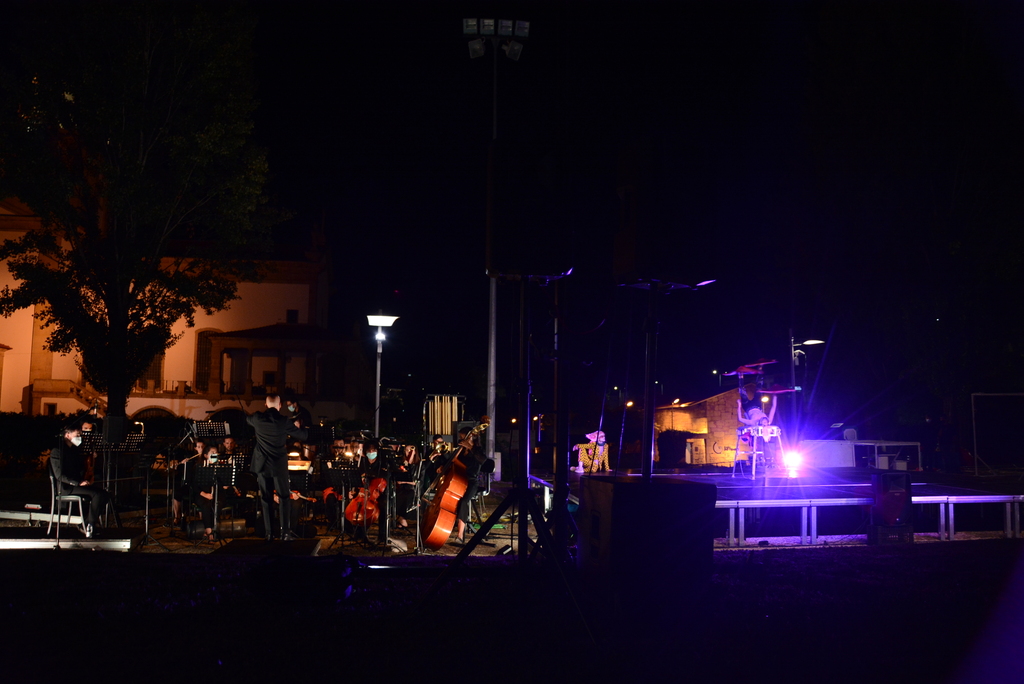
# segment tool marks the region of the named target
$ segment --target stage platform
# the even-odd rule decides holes
[[[800,545],[818,544],[819,509],[826,507],[866,507],[874,504],[871,478],[873,473],[884,472],[868,468],[826,468],[803,472],[793,478],[784,470],[768,470],[766,476],[752,480],[748,477],[733,476],[731,472],[721,469],[716,472],[690,472],[654,473],[653,477],[715,484],[717,488],[716,508],[728,511],[727,547],[738,547],[746,545],[746,511],[766,509],[797,509],[800,520]],[[1020,509],[1024,494],[985,490],[991,482],[982,478],[957,477],[957,483],[929,481],[933,477],[921,472],[911,472],[912,504],[917,505],[938,505],[938,540],[947,541],[955,539],[956,505],[1003,504],[1003,537],[1022,538]],[[580,477],[608,477],[603,474],[582,476],[570,471],[570,503],[578,503]],[[553,478],[549,474],[530,478],[533,485],[544,489],[544,499],[549,501]],[[640,477],[639,473],[627,471],[626,476]],[[1024,486],[1017,484],[1014,488],[1024,490]]]
[[[95,550],[127,552],[136,548],[143,538],[137,529],[126,528],[121,530],[113,529],[98,529],[90,540],[85,538],[77,528],[64,525],[61,529],[59,549]],[[23,549],[58,549],[58,541],[53,533],[47,536],[47,525],[44,521],[41,526],[0,526],[0,550]]]

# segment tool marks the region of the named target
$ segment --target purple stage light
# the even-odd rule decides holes
[[[784,466],[791,471],[799,468],[802,464],[803,457],[799,452],[793,451],[789,451],[784,454],[783,461]]]

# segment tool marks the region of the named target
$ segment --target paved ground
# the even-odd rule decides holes
[[[768,546],[716,552],[708,582],[687,586],[682,568],[651,564],[654,555],[637,554],[630,563],[647,574],[641,583],[599,589],[572,571],[565,580],[542,560],[522,568],[511,558],[480,554],[469,561],[469,570],[432,587],[450,558],[418,555],[395,559],[396,570],[366,570],[374,556],[332,553],[322,558],[212,553],[213,547],[185,548],[175,552],[107,553],[65,551],[7,551],[0,554],[0,658],[15,681],[73,672],[94,672],[106,679],[161,681],[225,681],[290,677],[511,682],[571,679],[736,682],[983,682],[1024,680],[1016,653],[1024,625],[1024,541],[998,539],[876,547],[832,543],[814,548]]]

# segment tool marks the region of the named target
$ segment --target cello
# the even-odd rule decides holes
[[[457,506],[468,489],[467,466],[458,459],[467,449],[464,443],[471,442],[473,435],[479,434],[489,426],[490,420],[488,416],[481,416],[482,422],[469,432],[432,486],[435,492],[433,500],[424,515],[421,526],[421,532],[424,546],[432,550],[440,549],[450,536],[457,520]]]
[[[376,524],[379,519],[379,509],[377,501],[381,493],[385,491],[387,483],[384,478],[376,478],[369,483],[369,488],[360,488],[359,492],[346,507],[344,514],[347,521],[357,527],[365,527],[371,524]]]

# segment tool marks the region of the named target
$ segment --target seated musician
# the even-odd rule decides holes
[[[221,462],[233,463],[233,457],[236,455],[241,455],[241,452],[235,438],[227,435],[218,448],[218,452]]]
[[[205,442],[201,439],[195,442],[192,452],[185,451],[169,461],[168,466],[173,475],[174,479],[172,486],[172,504],[173,526],[177,529],[182,523],[182,503],[188,490],[191,469],[197,465],[197,461],[205,461],[207,451]]]
[[[99,516],[111,501],[109,493],[98,485],[90,481],[87,476],[87,455],[81,447],[82,441],[82,426],[72,426],[65,429],[59,442],[50,452],[49,466],[62,494],[80,496],[84,498],[86,505],[85,514],[85,536],[91,539]],[[115,520],[120,528],[120,522],[115,511]]]
[[[585,472],[590,474],[600,471],[609,471],[608,448],[605,433],[600,430],[585,435],[590,442],[574,445],[573,450],[579,452],[579,462],[575,470],[579,473]]]
[[[358,473],[364,488],[369,489],[370,483],[378,479],[383,479],[385,483],[385,488],[378,499],[379,514],[377,544],[387,544],[386,534],[388,514],[387,495],[387,487],[391,481],[390,466],[383,457],[379,456],[379,442],[375,439],[369,439],[362,446],[364,454],[357,464]],[[365,536],[366,530],[362,529]]]

